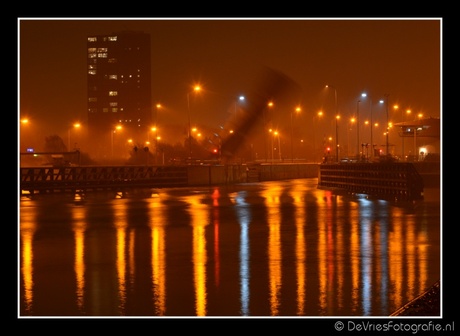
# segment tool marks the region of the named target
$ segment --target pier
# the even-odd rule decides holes
[[[366,194],[377,198],[394,200],[399,201],[411,201],[423,199],[424,180],[413,164],[405,162],[388,162],[384,163],[366,162],[362,163],[329,163],[321,164],[319,168],[318,188],[325,189],[337,190],[355,194]]]

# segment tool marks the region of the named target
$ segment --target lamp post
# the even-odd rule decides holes
[[[318,121],[321,116],[322,118],[323,113],[324,112],[320,111],[313,117],[312,127],[313,125],[313,145],[314,159],[318,156],[316,156],[318,153],[316,146],[316,142],[315,125],[315,119],[318,119]]]
[[[373,153],[373,129],[372,131],[373,126],[372,109],[372,99],[373,98],[369,97],[369,101],[370,117],[370,135],[371,151],[371,157],[373,156],[372,151]],[[362,93],[361,96],[363,97],[367,97],[367,95],[366,93]]]
[[[361,101],[359,99],[357,102],[357,115],[356,119],[357,131],[357,160],[360,161],[359,140],[359,105]]]
[[[276,132],[275,130],[274,135],[278,137],[278,148],[279,160],[281,163],[282,159],[281,149],[280,140],[280,134],[277,130]]]
[[[404,125],[401,129],[402,147],[402,160],[406,161],[405,160],[405,136],[404,134],[406,130],[406,128]],[[402,122],[404,123],[406,120],[406,116],[405,118],[404,113],[402,113]],[[406,115],[409,115],[411,112],[411,110],[409,109],[406,110]],[[396,109],[399,107],[396,105],[393,107]]]
[[[272,129],[269,129],[269,133],[273,133],[273,134],[270,138],[271,142],[270,140],[271,152],[271,162],[273,165],[274,161],[274,148],[273,139],[275,135],[275,131],[274,133]]]
[[[337,95],[337,90],[334,86],[328,85],[326,85],[326,88],[330,88],[329,87],[334,89],[335,105],[335,117],[336,115],[335,121],[335,125],[336,141],[335,145],[336,149],[336,162],[340,161],[339,160],[339,148],[338,129],[338,117],[337,119],[338,114]]]
[[[238,116],[237,115],[237,109],[238,101],[243,102],[245,99],[246,98],[242,95],[240,95],[236,101],[235,99],[234,106],[234,117]]]
[[[267,140],[267,134],[266,136],[265,131],[268,127],[268,123],[267,121],[268,117],[265,115],[269,113],[269,110],[273,108],[274,104],[271,100],[267,104],[267,109],[266,107],[263,111],[263,122],[264,134],[264,138],[265,158],[266,163],[268,160],[268,156],[267,145],[268,147]]]
[[[113,134],[116,133],[117,130],[121,130],[122,128],[122,126],[120,125],[118,125],[115,127],[116,128],[111,130],[111,156],[113,160],[114,152],[114,145]]]
[[[389,151],[389,116],[388,111],[389,107],[388,104],[388,100],[389,94],[385,94],[384,97],[385,97],[386,111],[386,156],[388,159]]]
[[[72,128],[69,128],[68,133],[68,151],[72,150],[70,149],[71,145],[71,132]],[[75,123],[74,125],[73,123],[73,128],[79,128],[81,126],[80,123]]]
[[[27,137],[24,137],[23,134],[23,127],[21,127],[20,130],[20,143],[22,144],[23,142],[27,143]],[[26,118],[22,118],[20,121],[21,125],[27,125],[29,122],[30,121]],[[27,144],[25,147],[27,151]]]
[[[339,162],[339,151],[338,134],[338,120],[340,119],[340,115],[337,114],[335,117],[335,123],[336,141],[336,162]]]
[[[189,159],[191,159],[192,155],[192,149],[191,130],[191,122],[190,103],[190,93],[191,92],[187,93],[187,97],[188,115],[188,133],[189,151]],[[202,88],[198,85],[196,85],[193,87],[193,91],[196,92],[200,91],[201,89]]]
[[[373,99],[369,96],[369,100],[370,118],[370,135],[371,153],[371,157],[375,156],[374,155],[373,133],[373,126],[374,128],[373,119],[372,100]],[[362,93],[361,95],[362,97],[366,97],[368,96],[366,93]],[[380,100],[379,103],[383,103],[383,100]]]
[[[294,161],[293,156],[293,112],[292,110],[290,114],[291,130],[290,138],[291,154],[291,162],[293,162]],[[298,114],[301,110],[301,108],[300,107],[296,107],[295,110]]]
[[[419,159],[419,155],[417,147],[417,138],[418,120],[421,119],[423,116],[423,114],[419,113],[416,117],[414,124],[414,161],[418,161]]]

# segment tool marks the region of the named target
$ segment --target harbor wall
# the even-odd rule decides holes
[[[318,177],[319,168],[319,164],[315,163],[287,163],[285,164],[258,164],[236,165],[192,165],[187,167],[188,181],[188,185],[214,185],[232,183],[259,182],[264,181],[303,178],[313,178]]]

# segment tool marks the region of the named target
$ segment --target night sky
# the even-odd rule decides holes
[[[441,62],[442,22],[440,18],[380,19],[291,19],[270,18],[262,19],[164,19],[86,19],[28,18],[18,20],[18,42],[20,58],[18,64],[19,92],[19,106],[18,117],[28,117],[36,135],[44,137],[55,133],[64,137],[74,121],[86,122],[86,42],[88,36],[109,34],[126,30],[143,31],[151,34],[152,68],[152,99],[154,104],[161,103],[164,108],[158,113],[158,120],[182,128],[187,121],[187,94],[196,82],[204,88],[199,98],[193,101],[191,116],[193,123],[202,127],[217,128],[229,119],[236,97],[251,88],[262,68],[268,67],[284,73],[298,83],[301,89],[299,101],[292,102],[292,110],[300,103],[303,110],[296,120],[296,125],[307,129],[319,110],[324,110],[324,133],[333,133],[334,91],[325,89],[327,83],[336,88],[339,114],[347,120],[354,115],[360,94],[366,91],[374,102],[389,93],[389,105],[397,104],[403,109],[411,108],[413,115],[421,113],[426,117],[441,117]],[[290,107],[284,106],[276,110],[280,129],[289,123]],[[365,115],[369,109],[367,102],[363,102],[361,114]],[[374,119],[383,118],[383,112],[376,109]],[[397,116],[392,115],[392,120],[398,123]]]

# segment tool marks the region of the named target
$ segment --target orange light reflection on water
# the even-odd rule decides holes
[[[35,206],[27,206],[27,214],[23,216],[20,225],[21,252],[21,270],[24,292],[25,311],[30,315],[33,311],[34,286],[33,271],[33,261],[34,257],[33,242],[33,238],[36,231],[36,226],[35,222],[36,210]]]
[[[166,250],[165,226],[167,221],[167,215],[163,206],[162,203],[165,199],[160,198],[159,195],[154,195],[149,201],[149,216],[150,220],[149,224],[151,232],[151,259],[153,304],[156,315],[161,316],[165,315],[166,311]]]
[[[189,196],[183,199],[188,203],[187,210],[191,216],[191,222],[193,234],[193,259],[194,273],[195,295],[196,305],[195,307],[197,316],[207,316],[207,303],[206,280],[206,268],[207,258],[205,228],[208,224],[208,206],[203,201],[206,195],[199,194]]]
[[[281,270],[282,260],[281,243],[280,230],[281,216],[279,206],[280,208],[280,191],[278,187],[273,187],[265,189],[261,194],[264,198],[265,204],[267,208],[267,222],[269,227],[268,240],[268,255],[270,301],[271,316],[276,316],[279,314],[279,310],[282,281],[282,268]]]

